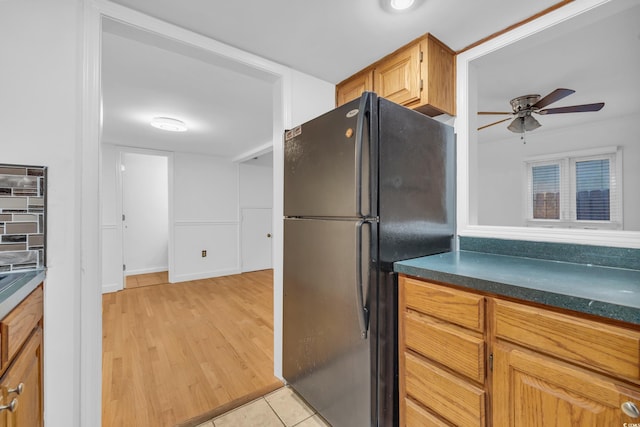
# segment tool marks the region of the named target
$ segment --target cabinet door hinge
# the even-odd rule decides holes
[[[126,271],[126,266],[127,265],[123,264],[123,271]]]
[[[492,373],[493,369],[493,353],[490,353],[488,360],[489,364],[489,369]]]
[[[424,52],[420,51],[419,60],[421,62],[423,62],[423,53]]]
[[[424,82],[422,78],[420,81],[419,89],[422,90],[423,90],[423,88]]]
[[[122,213],[122,221],[125,221],[125,217],[126,218],[124,213],[123,215]]]

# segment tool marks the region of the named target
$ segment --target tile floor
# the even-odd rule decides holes
[[[289,387],[284,387],[199,425],[198,427],[284,427],[331,427]]]

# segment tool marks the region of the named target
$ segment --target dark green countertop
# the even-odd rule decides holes
[[[45,269],[30,270],[17,272],[4,273],[0,274],[0,319],[4,318],[12,310],[38,286],[45,278]]]
[[[501,296],[506,296],[632,323],[640,325],[640,270],[598,266],[478,252],[461,250],[456,252],[452,252],[397,262],[393,266],[396,272],[426,279],[439,281]]]

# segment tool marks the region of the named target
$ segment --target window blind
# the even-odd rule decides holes
[[[532,187],[533,219],[560,219],[560,164],[551,164],[532,167]]]
[[[609,159],[597,159],[599,160],[576,161],[575,165],[576,177],[576,220],[610,220],[610,164]]]

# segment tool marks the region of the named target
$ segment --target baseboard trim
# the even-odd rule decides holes
[[[103,284],[102,287],[102,292],[103,294],[107,293],[111,293],[119,291],[123,289],[121,285],[117,283],[112,283],[110,284]]]
[[[230,275],[241,274],[241,271],[238,267],[233,269],[219,270],[203,272],[198,273],[182,274],[177,274],[171,278],[173,279],[172,283],[204,279],[215,277],[227,276]]]

